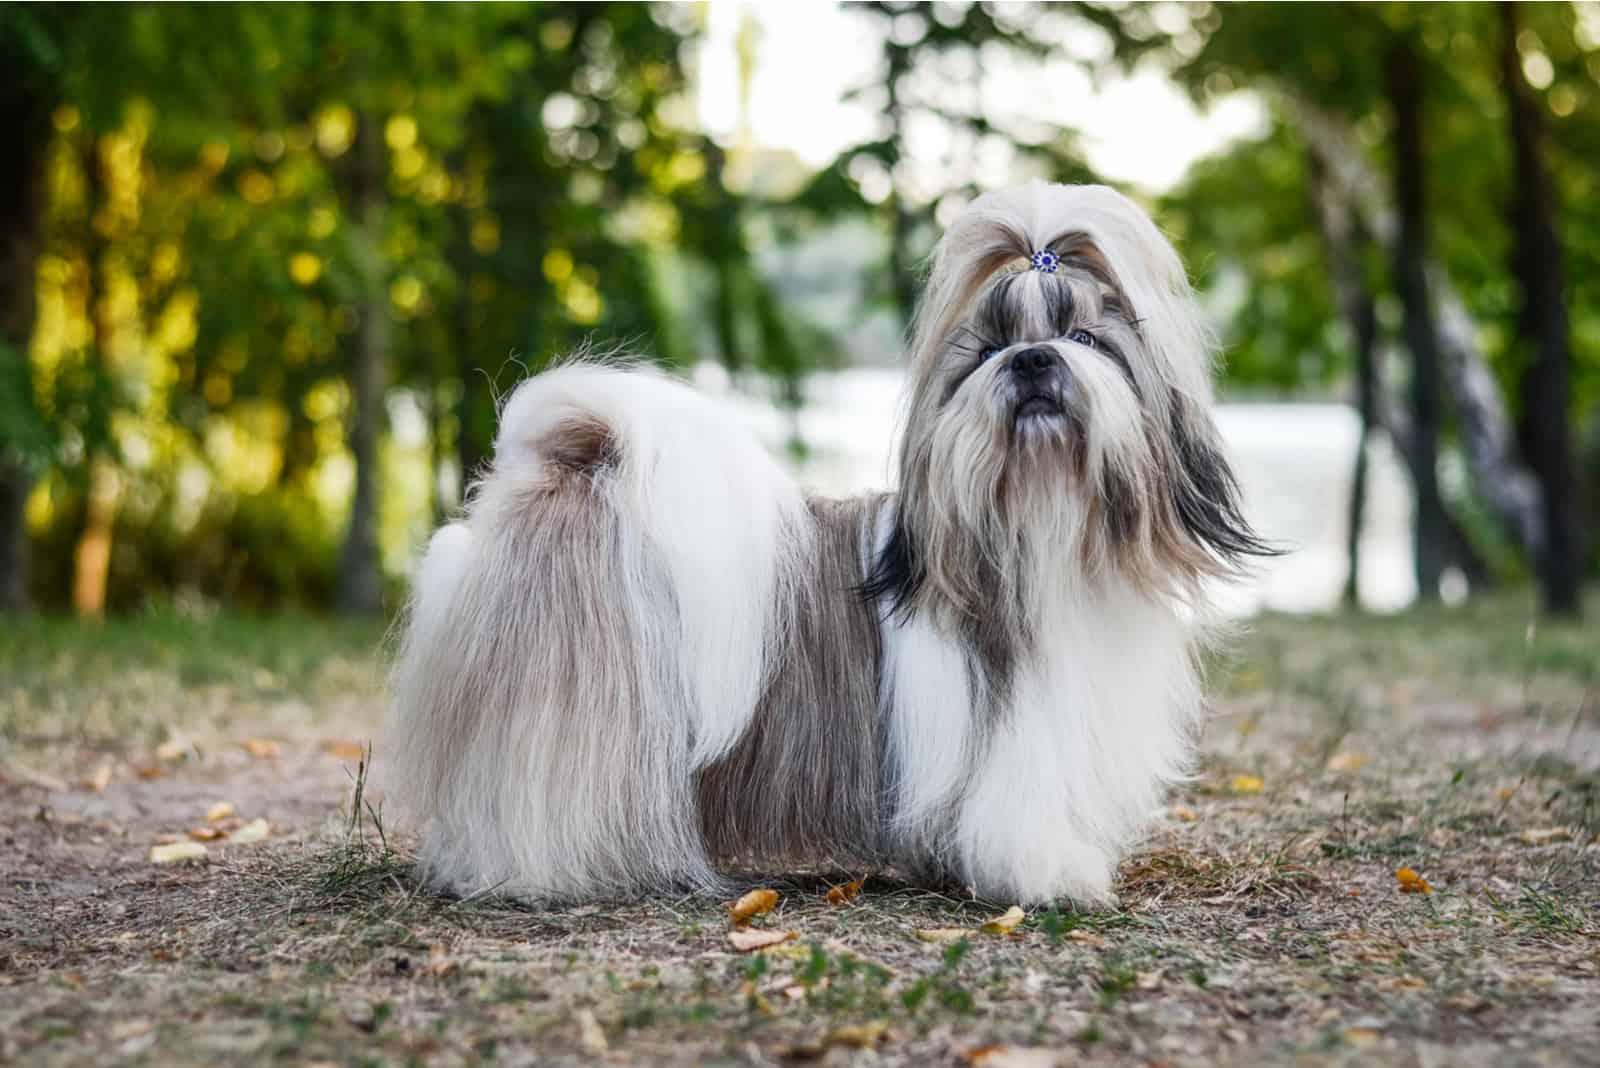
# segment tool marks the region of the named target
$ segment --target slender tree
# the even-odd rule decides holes
[[[1359,608],[1360,541],[1364,524],[1368,469],[1367,454],[1371,433],[1377,422],[1378,383],[1376,361],[1378,326],[1376,303],[1362,271],[1361,250],[1366,240],[1346,202],[1329,187],[1325,165],[1313,154],[1309,154],[1311,193],[1326,248],[1336,298],[1349,335],[1354,369],[1358,431],[1352,466],[1352,482],[1347,511],[1347,548],[1348,574],[1343,599],[1348,606]]]
[[[1514,4],[1501,3],[1500,78],[1506,99],[1515,182],[1508,213],[1514,238],[1512,264],[1522,295],[1518,317],[1519,337],[1532,352],[1521,377],[1521,413],[1519,435],[1523,453],[1542,487],[1546,533],[1545,550],[1538,564],[1546,610],[1555,615],[1577,617],[1583,561],[1579,500],[1569,425],[1571,359],[1562,249],[1556,226],[1557,210],[1553,185],[1544,160],[1542,112],[1524,78],[1518,54],[1519,17]]]
[[[382,611],[382,580],[378,544],[379,441],[383,426],[384,400],[391,331],[389,299],[382,245],[384,231],[388,169],[380,117],[370,109],[357,114],[356,140],[341,184],[346,210],[355,222],[360,246],[360,293],[357,299],[357,329],[347,343],[347,378],[351,391],[348,445],[355,464],[355,487],[337,573],[336,608],[344,614],[375,615]]]
[[[1403,332],[1411,360],[1411,412],[1413,439],[1415,497],[1415,567],[1419,598],[1425,602],[1437,600],[1442,566],[1443,516],[1437,477],[1437,453],[1442,421],[1440,398],[1439,347],[1426,277],[1427,240],[1425,148],[1423,132],[1424,94],[1421,67],[1413,46],[1401,39],[1389,52],[1386,66],[1387,82],[1394,123],[1392,136],[1395,200],[1399,217],[1399,233],[1392,250],[1392,269],[1403,312]]]
[[[48,435],[34,403],[29,351],[34,326],[36,265],[43,238],[45,171],[53,132],[50,115],[61,99],[60,45],[76,14],[60,7],[26,8],[13,6],[0,11],[0,60],[8,73],[0,87],[0,131],[4,131],[6,150],[0,153],[0,613],[20,612],[28,606],[28,539],[24,512],[35,468],[41,458]]]

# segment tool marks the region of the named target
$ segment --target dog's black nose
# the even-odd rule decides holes
[[[1043,376],[1059,361],[1054,349],[1044,346],[1035,346],[1023,350],[1015,354],[1010,361],[1010,369],[1013,374],[1026,379],[1036,379]]]

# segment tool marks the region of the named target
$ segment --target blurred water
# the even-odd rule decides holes
[[[1338,605],[1346,578],[1345,532],[1358,420],[1352,408],[1337,404],[1221,404],[1216,416],[1243,488],[1247,515],[1265,537],[1288,551],[1283,557],[1261,563],[1251,581],[1219,593],[1222,608],[1242,616],[1265,609],[1293,612],[1325,611]],[[771,447],[788,455],[783,446],[797,433],[809,450],[802,461],[789,460],[804,485],[820,493],[842,495],[891,486],[890,449],[896,432],[903,376],[897,369],[863,368],[817,374],[806,379],[806,406],[792,418],[761,398],[772,393],[767,383],[741,378],[736,389],[720,366],[703,363],[693,375],[700,388],[725,395]],[[1415,597],[1410,528],[1411,500],[1408,479],[1390,443],[1381,436],[1369,445],[1369,478],[1358,587],[1363,603],[1375,610],[1397,610]]]

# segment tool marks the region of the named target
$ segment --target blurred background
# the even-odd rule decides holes
[[[887,484],[905,325],[939,229],[979,192],[1029,177],[1112,183],[1147,205],[1184,255],[1225,355],[1220,418],[1261,530],[1293,550],[1229,603],[1232,611],[1374,609],[1523,589],[1547,612],[1574,616],[1597,566],[1600,472],[1600,3],[1397,5],[744,3],[702,4],[7,6],[0,8],[0,424],[0,609],[91,617],[154,611],[380,615],[401,603],[408,566],[490,449],[497,396],[562,352],[620,346],[670,364],[729,401],[814,488],[839,494]]]

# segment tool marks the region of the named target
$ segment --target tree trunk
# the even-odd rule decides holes
[[[32,391],[29,353],[35,314],[35,273],[39,247],[43,181],[46,153],[51,135],[48,102],[21,79],[15,79],[0,94],[0,129],[10,133],[13,147],[0,166],[0,289],[0,388],[18,391],[17,413],[32,413]],[[28,545],[24,509],[31,486],[27,442],[8,439],[12,432],[26,433],[24,428],[0,425],[0,613],[20,613],[27,608]]]
[[[106,229],[111,220],[100,216],[107,202],[105,164],[98,135],[90,134],[83,160],[86,189],[86,311],[92,328],[90,417],[85,428],[87,487],[83,527],[75,547],[72,597],[75,614],[81,619],[104,618],[116,516],[120,502],[121,479],[112,455],[110,397],[114,387],[111,360],[112,329],[104,302],[108,288],[105,275],[111,244]]]
[[[1314,205],[1327,250],[1337,303],[1350,331],[1355,375],[1358,429],[1349,502],[1347,542],[1348,575],[1343,598],[1348,607],[1359,607],[1360,540],[1364,521],[1367,475],[1367,451],[1371,432],[1377,420],[1376,342],[1378,325],[1374,301],[1364,279],[1358,249],[1365,239],[1356,226],[1349,205],[1329,188],[1326,167],[1313,152],[1310,161]]]
[[[1395,281],[1403,310],[1403,333],[1411,358],[1411,412],[1415,458],[1415,565],[1419,599],[1424,602],[1437,601],[1442,564],[1442,514],[1437,481],[1437,450],[1441,427],[1438,343],[1427,285],[1426,252],[1425,181],[1421,75],[1416,55],[1408,44],[1397,44],[1387,58],[1388,89],[1394,116],[1394,156],[1395,198],[1399,216],[1399,235],[1391,251]]]
[[[1476,492],[1510,536],[1532,560],[1543,558],[1545,525],[1539,484],[1516,458],[1511,425],[1496,379],[1477,343],[1477,332],[1464,304],[1439,264],[1428,260],[1425,273],[1438,313],[1438,336],[1458,429]],[[1297,127],[1324,166],[1330,186],[1351,205],[1359,225],[1394,253],[1401,230],[1384,192],[1383,183],[1342,122],[1303,100],[1293,100]]]
[[[1513,271],[1521,284],[1520,337],[1534,348],[1522,377],[1519,434],[1524,456],[1538,478],[1543,493],[1546,549],[1538,563],[1546,611],[1557,616],[1579,616],[1583,553],[1578,494],[1568,416],[1571,360],[1560,241],[1556,231],[1554,193],[1541,153],[1542,125],[1540,112],[1523,79],[1516,47],[1518,17],[1513,4],[1501,3],[1501,74],[1507,103],[1516,179],[1509,215],[1514,238]]]
[[[382,256],[386,166],[382,136],[377,116],[367,112],[358,117],[357,142],[347,181],[351,213],[361,227],[363,293],[359,300],[358,323],[347,370],[352,408],[348,442],[355,464],[355,487],[349,522],[339,561],[335,597],[337,611],[349,615],[376,615],[382,612],[382,584],[377,535],[379,492],[379,444],[383,421],[386,361],[390,337],[389,311]]]

